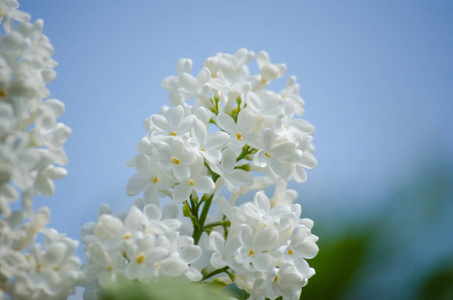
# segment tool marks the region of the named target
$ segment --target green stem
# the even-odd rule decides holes
[[[231,225],[231,223],[228,219],[227,221],[220,221],[211,223],[204,225],[204,229],[205,229],[217,226],[227,226]]]
[[[202,281],[203,281],[211,277],[221,273],[227,271],[229,267],[227,266],[224,267],[220,269],[217,269],[207,275],[203,276]]]
[[[258,150],[247,145],[244,145],[242,149],[242,151],[238,157],[237,156],[236,162],[238,162],[243,159],[245,158],[247,159],[249,158],[246,158],[247,155],[256,153],[257,151]]]
[[[194,226],[193,238],[195,244],[199,244],[198,243],[204,230],[204,224],[206,220],[207,215],[214,195],[212,194],[206,201],[204,204],[200,217],[198,219],[198,223],[196,227]]]

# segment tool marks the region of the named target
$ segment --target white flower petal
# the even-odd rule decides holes
[[[150,119],[153,126],[154,127],[158,130],[162,132],[169,132],[170,130],[169,124],[167,119],[161,115],[153,114]]]
[[[139,193],[148,187],[151,183],[151,182],[148,177],[143,177],[143,175],[139,173],[135,173],[137,174],[132,175],[127,184],[126,189],[127,195],[132,196],[133,196]]]
[[[238,116],[238,120],[237,125],[238,131],[240,131],[244,134],[250,131],[254,124],[255,120],[248,112],[248,109],[243,109],[239,112]]]
[[[296,150],[296,146],[294,143],[290,142],[282,142],[282,143],[275,145],[272,147],[271,152],[271,156],[274,158],[288,158],[292,156]]]
[[[192,189],[189,185],[185,184],[180,184],[173,188],[172,195],[173,200],[179,203],[181,203],[188,199],[192,190]]]
[[[270,158],[268,159],[269,167],[269,168],[274,175],[275,176],[278,178],[279,178],[285,175],[285,167],[283,164],[283,163],[276,159]]]
[[[252,185],[253,183],[253,179],[250,173],[247,172],[243,170],[237,169],[232,171],[230,176],[228,177],[229,181],[233,183],[233,184],[244,185]]]
[[[254,155],[253,160],[254,165],[261,167],[266,167],[268,160],[265,154],[266,153],[265,150],[260,150]]]
[[[215,187],[215,185],[213,181],[210,177],[206,176],[202,176],[197,179],[194,185],[194,189],[198,192],[205,194],[209,194],[213,192]]]
[[[160,220],[162,215],[160,208],[153,204],[149,204],[144,207],[143,211],[148,220]]]
[[[193,130],[194,135],[199,145],[202,146],[205,144],[207,137],[207,128],[205,124],[202,121],[198,120],[197,120],[194,125]]]
[[[293,167],[293,171],[292,173],[295,180],[300,183],[304,183],[307,179],[307,176],[305,171],[302,165],[298,164]]]
[[[183,165],[179,164],[181,165],[174,166],[173,171],[173,173],[176,179],[181,182],[186,180],[189,179],[190,175],[190,170],[187,166]]]
[[[301,159],[300,163],[306,168],[315,168],[317,165],[317,161],[315,157],[312,154],[308,153],[304,153]]]
[[[192,129],[194,124],[196,120],[196,117],[192,115],[186,117],[181,121],[176,129],[177,130],[179,135],[183,134],[187,132],[191,129]]]
[[[310,134],[314,132],[314,126],[308,122],[302,119],[294,119],[296,120],[292,120],[288,125],[293,126],[297,129],[303,133],[308,134]]]
[[[191,59],[182,58],[180,59],[179,59],[177,63],[176,70],[177,74],[186,73],[190,73],[193,64]]]
[[[223,76],[228,82],[232,83],[236,83],[238,80],[237,72],[236,71],[232,66],[228,65],[222,65],[221,68],[221,72]]]
[[[206,148],[213,149],[218,149],[224,146],[227,142],[229,138],[229,134],[225,132],[219,131],[218,132],[208,135],[206,142]]]
[[[234,213],[232,208],[228,201],[223,197],[221,197],[218,201],[218,207],[221,213],[222,213],[231,221],[232,221],[234,217]]]
[[[222,158],[221,162],[222,166],[221,166],[225,173],[230,173],[233,169],[236,163],[236,157],[234,153],[231,149],[227,148],[222,152]]]
[[[278,232],[274,229],[266,229],[262,231],[261,231],[256,238],[255,244],[257,249],[257,250],[262,251],[266,250],[268,251],[272,249],[277,241],[278,236]]]
[[[272,268],[275,264],[273,259],[272,256],[267,253],[258,253],[252,260],[252,262],[255,268],[259,271],[264,272]]]
[[[269,54],[265,51],[260,51],[257,56],[256,60],[259,68],[261,69],[264,65],[269,64],[270,62]]]
[[[177,128],[179,124],[184,117],[184,110],[182,106],[180,104],[172,109],[169,115],[168,122],[171,129]]]
[[[250,226],[246,224],[242,224],[239,229],[239,234],[240,240],[242,244],[249,248],[252,248],[254,245],[253,241],[254,241],[253,231],[251,227]]]
[[[188,246],[184,248],[179,251],[180,255],[180,256],[185,262],[189,263],[189,264],[194,262],[199,259],[202,253],[201,248],[195,245],[191,245],[193,246]]]
[[[188,267],[181,259],[178,259],[174,257],[170,257],[160,262],[160,267],[159,269],[163,274],[174,277],[180,276],[184,274],[187,271]]]
[[[197,89],[198,85],[195,79],[191,74],[187,73],[181,73],[179,76],[179,80],[180,86],[188,90],[193,91]]]
[[[221,128],[227,132],[231,134],[235,134],[236,132],[236,125],[233,119],[228,115],[224,113],[220,113],[217,117],[217,123],[219,126]]]
[[[201,273],[196,269],[192,267],[188,267],[188,268],[185,274],[184,274],[189,280],[194,281],[200,281],[203,277]]]
[[[196,80],[198,85],[202,85],[208,81],[211,77],[211,73],[209,69],[207,68],[203,68],[198,74]]]

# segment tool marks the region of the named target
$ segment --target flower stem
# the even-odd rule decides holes
[[[199,218],[198,219],[198,223],[194,229],[193,236],[195,245],[196,243],[197,245],[199,241],[204,230],[204,224],[206,220],[207,215],[214,195],[213,194],[209,196],[209,197],[205,202],[203,206],[203,208]]]
[[[229,267],[227,266],[224,267],[220,269],[217,269],[210,273],[204,276],[203,275],[202,281],[203,281],[211,277],[221,273],[223,272],[227,272],[227,271]]]

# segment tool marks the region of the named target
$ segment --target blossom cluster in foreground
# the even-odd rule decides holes
[[[143,124],[148,133],[137,145],[137,154],[126,163],[137,171],[127,183],[126,191],[129,196],[141,195],[128,213],[112,214],[107,204],[101,208],[97,222],[88,223],[83,231],[87,262],[82,266],[87,275],[86,299],[96,299],[100,290],[120,281],[135,280],[147,283],[158,277],[177,277],[184,276],[190,280],[234,284],[248,293],[251,299],[279,298],[298,299],[302,288],[315,272],[306,261],[317,254],[316,236],[311,233],[313,221],[301,218],[301,206],[293,203],[297,197],[297,191],[287,189],[287,184],[293,179],[299,183],[306,182],[306,170],[315,167],[317,162],[313,155],[312,136],[315,127],[298,117],[304,113],[304,103],[299,94],[299,87],[294,76],[289,77],[285,89],[277,93],[267,89],[270,82],[285,75],[285,64],[273,64],[266,52],[262,51],[255,56],[260,73],[252,76],[247,65],[255,58],[254,52],[241,48],[234,54],[219,53],[205,60],[203,68],[193,77],[191,59],[179,59],[176,69],[177,74],[163,79],[162,86],[169,91],[169,106],[163,107],[159,114],[153,114]],[[188,222],[182,224],[176,217],[176,212],[181,209]],[[270,200],[263,190],[274,185],[274,193]],[[216,206],[217,214],[209,213]],[[255,193],[250,202],[250,193]]]
[[[65,125],[56,121],[64,111],[64,104],[56,99],[49,99],[50,94],[45,85],[56,78],[55,70],[56,62],[51,59],[53,48],[46,36],[42,34],[43,20],[38,20],[31,24],[29,15],[17,9],[19,5],[16,0],[0,0],[0,202],[0,300],[7,294],[13,299],[63,299],[74,292],[83,275],[80,269],[80,260],[73,254],[79,242],[70,239],[51,228],[45,228],[50,218],[50,210],[44,206],[34,211],[32,205],[33,196],[41,194],[51,196],[54,192],[53,180],[66,177],[66,170],[58,165],[65,165],[67,161],[63,146],[72,131]],[[22,210],[13,210],[11,205],[22,197]],[[35,243],[39,235],[44,243]]]

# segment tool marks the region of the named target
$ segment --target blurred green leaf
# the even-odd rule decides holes
[[[364,233],[342,238],[336,241],[324,242],[318,242],[320,250],[316,258],[309,261],[310,265],[315,269],[316,275],[309,279],[308,285],[302,289],[302,293],[300,299],[339,299],[347,288],[352,284],[351,280],[362,265],[371,234],[369,231]]]
[[[425,299],[448,300],[453,299],[453,267],[449,268],[444,268],[439,270],[426,279],[425,283],[423,284],[420,292],[417,299]]]
[[[113,286],[104,292],[103,300],[167,300],[172,299],[205,300],[229,300],[229,296],[227,293],[206,284],[193,283],[180,280],[161,280],[159,281],[148,284],[137,283]]]

